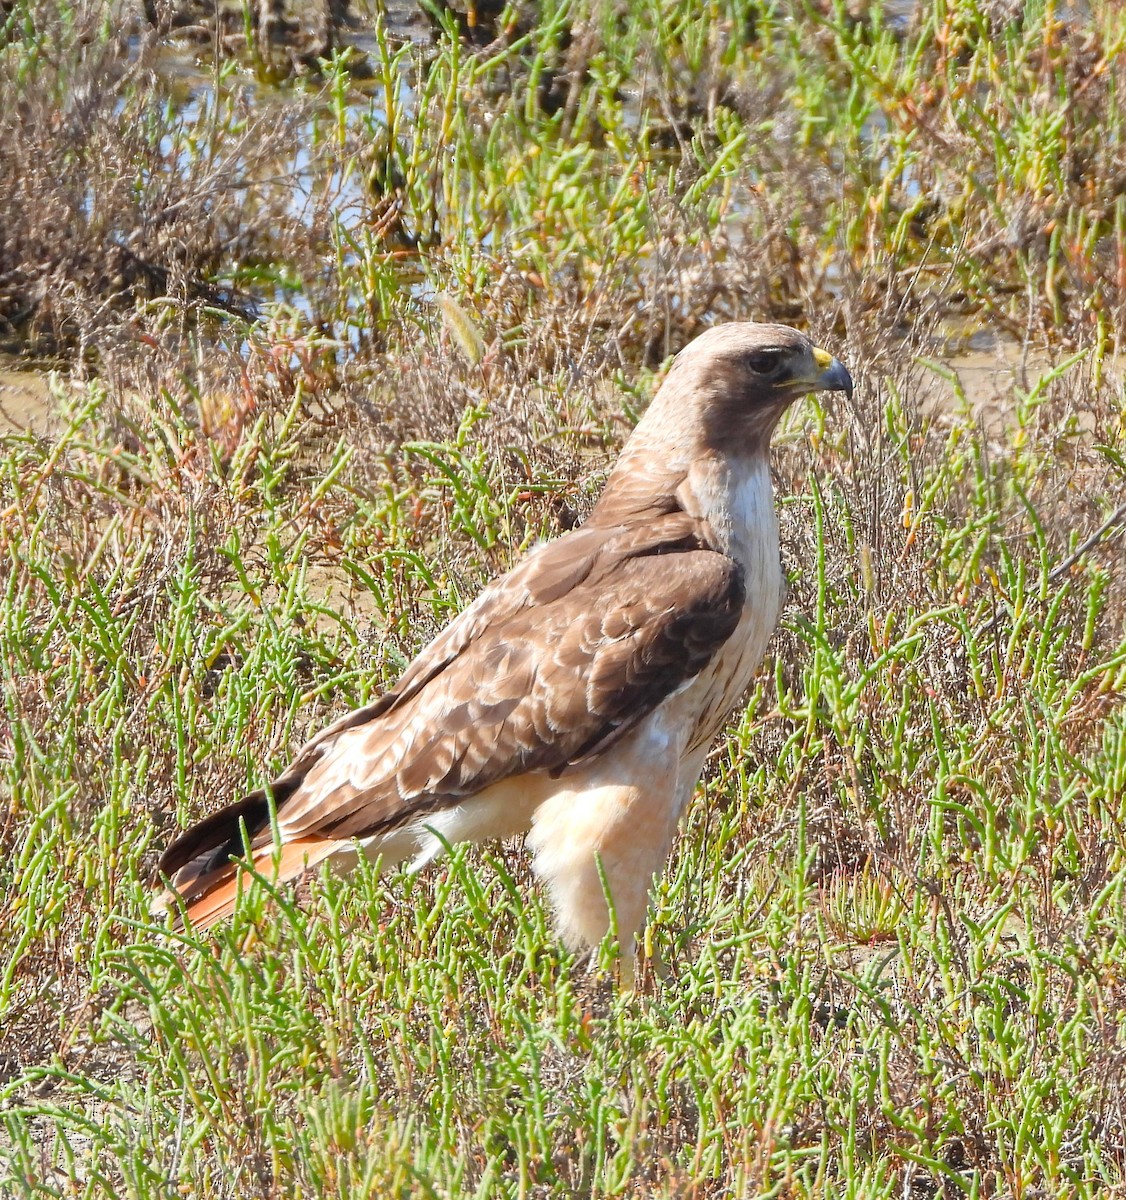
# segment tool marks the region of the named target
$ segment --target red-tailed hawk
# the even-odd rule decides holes
[[[780,612],[782,581],[768,446],[776,423],[791,401],[811,391],[853,389],[846,368],[803,334],[785,326],[733,323],[711,329],[684,349],[624,449],[590,518],[580,528],[537,548],[490,586],[415,658],[392,690],[316,735],[272,784],[191,827],[164,852],[158,869],[173,885],[155,904],[169,909],[177,893],[197,929],[230,914],[245,877],[239,865],[248,844],[255,869],[284,881],[325,860],[365,854],[420,866],[440,854],[445,844],[527,834],[536,874],[546,884],[562,937],[572,946],[596,945],[610,924],[602,878],[613,901],[627,975],[654,875],[662,867],[713,740],[749,685]],[[276,808],[277,846],[266,792]]]

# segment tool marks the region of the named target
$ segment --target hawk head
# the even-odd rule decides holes
[[[795,399],[812,392],[826,390],[845,391],[851,398],[853,382],[846,368],[828,352],[816,346],[806,334],[786,326],[770,324],[732,323],[713,327],[690,343],[678,356],[662,390],[691,398],[703,446],[726,453],[744,453],[766,448],[780,416]]]

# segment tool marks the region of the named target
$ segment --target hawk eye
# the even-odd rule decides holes
[[[750,352],[746,357],[747,364],[755,374],[764,375],[772,374],[780,365],[785,354],[780,348],[766,348]]]

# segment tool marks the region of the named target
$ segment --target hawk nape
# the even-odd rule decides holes
[[[277,846],[264,789],[189,828],[163,853],[158,870],[172,885],[153,905],[158,911],[172,907],[177,894],[197,929],[228,915],[247,877],[241,866],[248,842],[254,869],[285,881],[325,860],[353,858],[358,849],[391,865],[410,858],[419,867],[451,843],[527,834],[535,872],[548,889],[560,933],[571,946],[597,945],[610,924],[603,879],[612,899],[628,976],[653,877],[661,869],[712,742],[747,688],[779,616],[782,582],[768,447],[777,420],[793,400],[814,390],[852,390],[848,370],[800,332],[779,325],[732,323],[710,329],[684,349],[622,452],[590,517],[580,528],[536,549],[490,585],[410,664],[394,688],[369,706],[347,714],[313,738],[269,788],[276,810]]]

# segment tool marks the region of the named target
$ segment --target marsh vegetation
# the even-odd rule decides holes
[[[0,10],[0,716],[0,1195],[18,1197],[1126,1196],[1126,711],[1126,599],[1121,540],[1126,481],[1126,153],[1123,149],[1126,13],[1120,5],[923,0],[916,5],[558,0],[506,10],[311,6],[322,26],[291,29],[283,10],[9,0]],[[798,404],[779,433],[774,464],[791,598],[754,692],[714,757],[652,904],[642,995],[625,997],[557,945],[518,845],[460,852],[418,877],[321,876],[291,895],[261,887],[214,936],[167,936],[146,913],[151,865],[175,829],[273,775],[307,733],[386,686],[432,633],[526,547],[577,522],[672,354],[709,323],[743,317],[798,323],[844,358],[861,386],[850,404]],[[7,406],[14,367],[49,373],[49,402],[35,420]],[[997,374],[968,389],[965,352]]]

